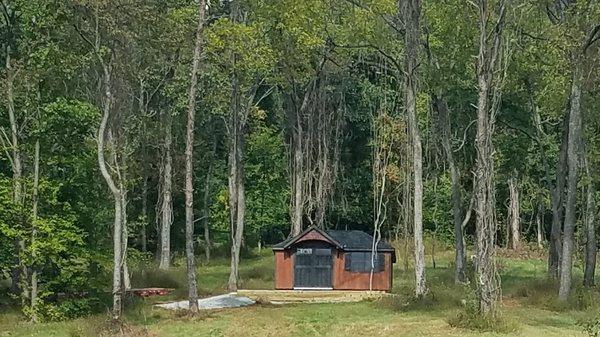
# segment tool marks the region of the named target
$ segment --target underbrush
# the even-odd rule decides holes
[[[498,313],[493,317],[487,317],[480,315],[475,305],[466,305],[464,309],[459,311],[453,316],[449,317],[447,320],[448,324],[453,327],[471,330],[481,332],[492,332],[506,334],[518,331],[519,327],[517,323]]]
[[[558,282],[550,280],[537,280],[527,283],[517,288],[514,294],[514,298],[519,298],[523,304],[530,306],[536,307],[558,312],[571,311],[581,311],[595,309],[600,310],[600,293],[597,288],[585,288],[581,286],[576,286],[572,289],[571,294],[567,301],[559,301],[557,297],[558,291]]]
[[[97,317],[94,319],[88,319],[85,324],[76,325],[68,331],[68,337],[154,337],[154,334],[150,333],[145,326],[131,324],[121,321],[115,321],[106,316],[102,317]]]

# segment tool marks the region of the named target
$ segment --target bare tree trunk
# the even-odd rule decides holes
[[[228,291],[237,291],[238,287],[239,263],[244,227],[245,209],[245,194],[243,165],[244,135],[243,135],[246,123],[246,107],[241,105],[241,94],[237,74],[232,75],[232,99],[229,126],[230,137],[229,152],[229,163],[230,171],[228,181],[230,209],[231,253],[231,258],[230,273],[228,283]]]
[[[148,216],[148,208],[147,204],[148,198],[148,176],[147,171],[145,167],[145,163],[141,163],[144,165],[142,183],[142,191],[141,196],[142,200],[141,219],[140,239],[141,243],[141,251],[146,253],[147,249],[147,238]]]
[[[293,178],[292,176],[293,184],[292,217],[292,228],[291,235],[295,236],[301,233],[303,228],[302,224],[303,194],[303,177],[304,173],[303,169],[302,140],[303,135],[301,118],[299,113],[296,118],[296,125],[293,138]]]
[[[452,133],[447,102],[440,96],[433,96],[433,103],[439,117],[442,144],[450,172],[452,193],[451,197],[454,223],[455,245],[455,283],[463,283],[467,281],[466,274],[466,257],[464,243],[464,238],[462,224],[462,214],[460,176],[459,170],[455,163],[453,152],[450,142]]]
[[[519,190],[516,182],[514,177],[510,177],[508,181],[509,194],[508,217],[508,225],[510,232],[509,240],[510,244],[510,248],[514,250],[518,250],[520,246],[520,215],[519,194]]]
[[[389,137],[389,131],[387,125],[389,115],[385,112],[373,116],[372,123],[373,154],[372,161],[373,189],[373,212],[374,224],[373,237],[371,251],[371,266],[369,280],[369,290],[372,290],[375,265],[375,259],[377,255],[378,247],[381,237],[381,229],[387,220],[387,205],[388,201],[385,195],[387,183],[387,173],[389,160],[394,141],[393,137]]]
[[[35,244],[37,233],[36,224],[38,217],[38,203],[39,181],[40,146],[39,138],[37,139],[35,144],[34,163],[34,173],[32,197],[32,222],[31,245],[34,246]],[[36,260],[37,256],[35,248],[32,252],[31,281],[30,305],[31,307],[31,318],[34,323],[38,321],[37,313],[38,291],[38,276]],[[38,119],[40,118],[38,114]]]
[[[113,163],[117,174],[118,182],[121,198],[121,221],[122,235],[121,233],[122,246],[121,250],[122,254],[121,263],[123,282],[122,284],[124,292],[131,289],[131,283],[127,260],[128,236],[127,200],[126,177],[126,170],[127,166],[125,158],[127,150],[119,146],[115,146],[120,154],[119,156],[113,148]]]
[[[164,160],[162,193],[162,207],[161,212],[162,216],[161,227],[161,244],[159,268],[166,271],[170,266],[170,236],[171,226],[173,219],[172,190],[172,117],[170,111],[165,111],[164,122]]]
[[[417,86],[418,76],[417,71],[420,46],[420,25],[421,5],[420,0],[409,0],[397,3],[403,14],[406,30],[405,35],[404,86],[404,102],[407,114],[409,134],[412,146],[412,158],[414,183],[413,198],[413,211],[415,274],[415,294],[418,298],[424,296],[426,292],[425,267],[425,252],[423,240],[423,225],[422,221],[423,193],[422,162],[422,154],[421,137],[418,123],[416,107],[416,98],[418,91]]]
[[[213,166],[213,163],[216,151],[216,140],[213,136],[212,150],[211,151],[206,174],[205,183],[203,202],[203,209],[204,229],[205,251],[205,255],[206,263],[210,262],[211,251],[210,228],[210,195]]]
[[[543,224],[544,210],[543,200],[541,196],[540,197],[538,201],[538,209],[536,212],[535,221],[536,225],[536,229],[537,245],[539,249],[543,249],[544,236],[543,232],[544,232]]]
[[[494,317],[496,313],[496,308],[501,296],[495,258],[496,231],[497,227],[495,216],[495,196],[493,156],[494,152],[492,140],[496,113],[500,98],[500,84],[494,82],[494,74],[500,66],[501,48],[501,36],[503,28],[505,9],[505,4],[503,0],[500,1],[498,19],[491,33],[488,28],[491,15],[488,0],[479,0],[478,4],[479,12],[479,51],[477,59],[478,98],[477,113],[477,130],[475,144],[477,155],[474,176],[475,184],[473,193],[476,201],[476,244],[477,252],[475,261],[477,294],[479,303],[479,313],[485,317]],[[489,96],[493,93],[491,103]]]
[[[200,0],[198,6],[198,23],[196,33],[195,45],[188,98],[185,161],[185,189],[186,245],[188,292],[189,305],[190,311],[194,313],[198,312],[198,301],[194,244],[194,225],[193,202],[193,159],[194,137],[194,130],[196,98],[197,77],[203,45],[203,31],[205,19],[206,5],[206,0]]]
[[[579,154],[581,137],[581,87],[582,77],[580,61],[574,60],[575,64],[573,70],[570,97],[570,106],[568,136],[567,151],[567,185],[564,224],[564,230],[560,270],[560,281],[558,297],[560,301],[566,301],[570,295],[572,280],[572,257],[574,249],[574,233],[576,218],[576,208]]]
[[[538,105],[534,93],[534,89],[531,81],[528,78],[525,82],[529,95],[529,101],[532,114],[533,123],[536,130],[536,139],[539,145],[540,157],[545,174],[545,185],[550,193],[550,197],[554,202],[553,191],[552,178],[546,154],[545,144],[546,144],[547,137],[543,127]],[[544,195],[541,190],[538,194],[538,199],[537,203],[538,207],[535,216],[537,243],[539,249],[543,249],[544,233],[544,200],[543,202]],[[540,178],[539,185],[543,185]]]
[[[12,199],[15,204],[22,204],[23,200],[22,191],[22,167],[21,154],[19,142],[19,128],[15,113],[14,96],[14,91],[15,71],[12,67],[11,58],[11,50],[10,45],[8,42],[5,49],[6,57],[5,55],[6,87],[6,106],[9,116],[9,120],[11,132],[11,141],[10,146],[12,151],[12,155],[10,161],[13,173],[13,192]],[[19,256],[24,247],[24,242],[20,239],[15,239],[14,246],[17,252],[14,259],[15,265],[11,271],[12,287],[12,293],[19,293],[21,286],[22,276],[25,276],[24,269]]]
[[[595,219],[596,213],[595,194],[595,190],[587,158],[586,158],[584,162],[588,182],[586,198],[585,234],[586,238],[585,255],[584,286],[591,287],[595,285],[594,278],[595,274],[597,253],[598,251],[597,244],[597,240],[595,232]],[[587,153],[583,155],[587,157]]]
[[[122,207],[121,192],[115,183],[107,168],[104,152],[105,140],[107,125],[110,114],[113,99],[111,89],[111,73],[110,64],[103,64],[104,82],[103,115],[98,131],[97,150],[98,162],[100,171],[113,196],[114,202],[113,246],[113,283],[112,287],[113,301],[113,312],[112,310],[113,319],[118,320],[122,317],[122,259],[123,255],[122,250]]]
[[[562,228],[564,212],[564,205],[567,161],[568,123],[570,113],[568,110],[565,118],[563,138],[560,148],[559,156],[556,168],[556,184],[551,192],[552,212],[553,213],[549,244],[548,265],[548,274],[551,279],[558,279],[559,275],[559,266],[561,265],[562,243]]]
[[[409,238],[410,234],[410,225],[412,222],[412,208],[413,208],[411,191],[412,189],[412,182],[410,178],[412,177],[412,171],[410,153],[412,148],[410,139],[408,139],[406,143],[405,154],[405,164],[404,162],[406,180],[403,192],[404,206],[404,271],[408,272],[410,261],[409,262],[410,248],[410,243]],[[408,128],[406,128],[406,132],[408,133]]]
[[[292,220],[291,236],[299,235],[303,229],[303,217],[304,205],[306,196],[304,195],[306,168],[304,165],[304,150],[305,137],[303,125],[304,115],[308,107],[313,91],[314,82],[311,82],[304,94],[303,100],[299,108],[296,104],[292,104],[294,108],[294,127],[292,131],[292,174],[292,200],[291,204],[292,208],[291,216]]]
[[[147,203],[148,199],[148,158],[147,144],[148,140],[147,133],[147,116],[146,111],[148,102],[146,102],[145,97],[144,81],[140,77],[139,87],[140,91],[138,96],[139,110],[142,120],[141,140],[142,154],[141,170],[142,172],[141,211],[139,220],[141,225],[140,232],[140,236],[141,252],[147,252],[147,238],[148,216],[148,207]]]

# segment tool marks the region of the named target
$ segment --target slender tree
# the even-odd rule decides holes
[[[162,174],[162,197],[161,216],[160,239],[161,246],[159,268],[165,270],[169,269],[171,257],[170,250],[171,241],[170,237],[171,231],[171,225],[173,221],[172,185],[172,167],[173,163],[172,156],[172,117],[170,111],[163,111],[164,137],[163,147]]]
[[[574,67],[571,82],[569,119],[568,126],[567,159],[566,198],[563,231],[564,231],[561,257],[560,272],[559,300],[564,301],[568,299],[571,290],[572,278],[572,256],[574,252],[574,235],[576,216],[577,185],[579,173],[579,156],[581,137],[582,122],[581,111],[581,98],[582,72],[580,60],[575,60],[576,64]]]
[[[596,232],[596,215],[595,190],[589,163],[587,151],[581,151],[585,157],[583,163],[587,180],[586,193],[586,205],[584,222],[585,238],[585,264],[583,285],[587,287],[592,287],[595,283],[594,281],[595,275],[597,254],[598,252]]]
[[[502,45],[502,35],[506,9],[504,0],[500,0],[497,5],[497,18],[494,23],[492,16],[495,8],[490,8],[491,2],[487,0],[478,0],[479,49],[476,67],[478,90],[477,117],[477,129],[475,143],[475,147],[477,154],[474,175],[474,191],[476,219],[476,254],[475,265],[477,293],[479,304],[479,311],[482,316],[491,317],[495,316],[497,304],[500,299],[500,288],[495,259],[496,232],[497,226],[495,216],[495,196],[492,136],[497,112],[500,101],[500,82],[494,75],[501,69]]]
[[[185,162],[185,190],[186,248],[189,308],[191,312],[196,313],[198,310],[198,302],[196,272],[194,249],[194,225],[193,202],[193,159],[194,137],[194,128],[196,104],[197,78],[203,44],[203,30],[205,21],[206,5],[206,0],[200,0],[198,6],[198,22],[196,32],[195,45],[191,72],[190,85],[188,95],[187,120],[186,137]]]
[[[449,169],[452,186],[452,205],[454,225],[455,243],[455,283],[463,283],[467,281],[466,274],[466,254],[464,244],[463,226],[461,198],[460,175],[459,170],[455,162],[453,150],[450,145],[451,135],[451,126],[447,102],[440,96],[433,96],[433,103],[434,107],[437,112],[440,125],[441,137],[440,137],[448,165]]]
[[[423,240],[423,182],[422,151],[421,138],[417,116],[417,106],[416,102],[418,91],[418,76],[420,41],[421,36],[420,30],[421,4],[420,0],[408,0],[397,2],[405,23],[404,40],[405,44],[404,75],[404,103],[407,116],[410,141],[412,148],[413,180],[414,185],[413,196],[413,225],[415,270],[415,296],[422,297],[426,294],[425,263],[425,252]]]
[[[520,206],[519,189],[516,179],[513,175],[508,181],[509,195],[509,203],[507,212],[508,214],[508,223],[507,227],[509,234],[509,238],[508,243],[510,243],[510,248],[513,250],[518,250],[520,246]]]

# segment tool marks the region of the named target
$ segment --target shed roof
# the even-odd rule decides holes
[[[273,250],[283,250],[288,248],[310,232],[317,231],[341,250],[350,251],[371,251],[373,241],[373,237],[367,233],[359,230],[324,230],[311,226],[299,235],[287,238],[287,239],[273,246]],[[377,251],[381,252],[386,251],[395,252],[394,248],[391,245],[384,241],[379,241]]]

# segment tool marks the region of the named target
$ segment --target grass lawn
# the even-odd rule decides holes
[[[76,337],[125,335],[130,336],[175,337],[212,336],[462,336],[586,336],[581,323],[600,317],[600,296],[598,290],[575,289],[571,303],[559,305],[554,299],[556,291],[554,286],[545,281],[545,260],[540,258],[501,258],[499,262],[503,286],[502,332],[490,332],[454,327],[448,322],[455,322],[458,315],[466,312],[473,298],[470,287],[453,285],[452,252],[448,251],[437,255],[437,268],[427,268],[427,279],[430,289],[427,299],[418,302],[411,299],[412,272],[402,272],[402,262],[396,265],[394,291],[395,297],[373,302],[330,304],[258,305],[251,307],[204,312],[198,317],[152,308],[152,302],[185,297],[185,273],[182,267],[176,267],[168,273],[150,270],[143,274],[133,272],[134,286],[158,285],[178,288],[170,297],[139,300],[128,305],[125,326],[118,330],[111,328],[105,314],[64,322],[36,324],[26,323],[18,313],[8,310],[0,311],[0,336]],[[242,261],[241,274],[241,289],[271,289],[273,282],[273,255],[268,249],[253,258]],[[200,294],[205,295],[223,293],[228,276],[228,261],[222,259],[198,268]],[[581,269],[574,268],[574,275],[581,275]]]

